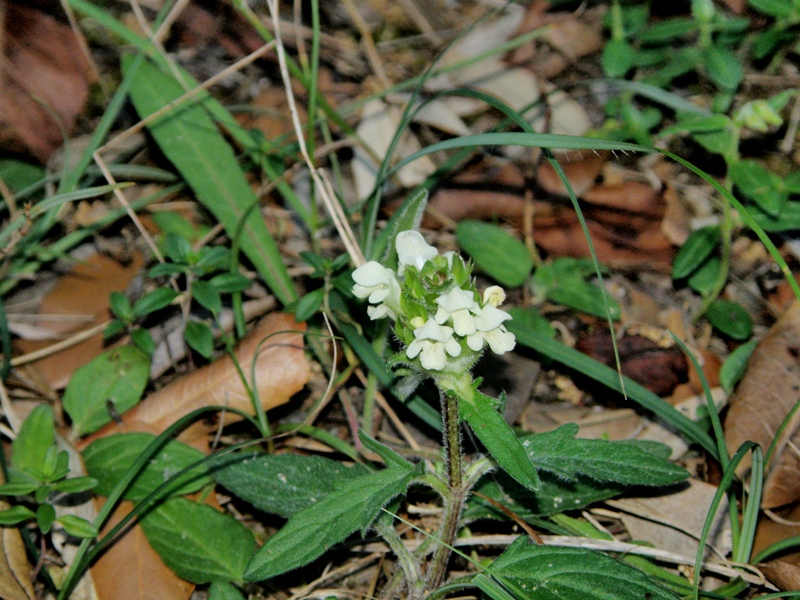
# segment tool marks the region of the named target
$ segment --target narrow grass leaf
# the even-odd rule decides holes
[[[250,187],[229,145],[203,107],[188,101],[148,126],[161,149],[192,188],[200,201],[210,210],[251,261],[272,291],[285,304],[290,303],[297,295],[277,247],[259,212],[257,197]],[[132,102],[143,119],[184,95],[184,90],[174,79],[146,60],[137,71],[131,90]],[[123,70],[127,71],[134,59],[123,56]]]
[[[216,581],[241,581],[245,567],[256,548],[255,540],[251,532],[230,515],[219,512],[210,506],[189,501],[182,498],[172,498],[159,506],[145,517],[140,523],[149,542],[165,563],[181,578],[198,584]]]

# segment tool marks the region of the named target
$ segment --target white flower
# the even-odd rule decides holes
[[[478,310],[475,319],[477,331],[467,337],[467,344],[474,351],[480,351],[485,343],[489,345],[492,351],[499,355],[511,351],[515,346],[515,338],[513,333],[507,331],[501,323],[512,318],[509,314],[497,308],[491,304],[487,304],[482,308]]]
[[[504,290],[497,285],[486,288],[483,295],[483,305],[490,305],[496,307],[501,305],[505,300],[506,296]]]
[[[419,232],[413,230],[409,230],[398,233],[396,237],[396,246],[399,264],[398,273],[401,275],[407,265],[412,265],[421,270],[426,262],[438,255],[438,250],[427,243]]]
[[[443,370],[447,363],[447,353],[454,358],[461,353],[461,346],[453,336],[453,329],[449,327],[440,325],[433,319],[428,319],[423,326],[414,330],[415,339],[406,350],[407,356],[412,359],[419,355],[422,367],[428,370]]]
[[[452,318],[454,331],[457,335],[464,336],[475,334],[477,328],[474,315],[469,311],[475,311],[480,308],[478,304],[474,299],[472,292],[455,287],[445,294],[437,298],[436,301],[439,307],[435,316],[436,323],[443,324],[450,318]]]
[[[399,283],[393,271],[384,267],[374,260],[366,263],[354,271],[352,277],[356,283],[353,287],[353,293],[360,298],[368,298],[369,302],[379,306],[368,308],[368,313],[371,319],[377,319],[388,315],[395,319],[400,309],[400,300],[401,292]]]

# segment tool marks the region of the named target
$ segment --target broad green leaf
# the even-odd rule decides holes
[[[610,39],[606,44],[603,50],[601,61],[603,70],[607,77],[612,78],[622,78],[633,67],[633,59],[637,52],[633,48],[625,39]]]
[[[676,124],[662,130],[661,135],[663,136],[681,132],[696,133],[708,133],[723,130],[729,127],[732,123],[729,117],[719,114],[708,115],[688,114],[681,114]]]
[[[198,198],[214,215],[223,226],[230,237],[234,238],[273,292],[285,305],[295,300],[297,295],[277,247],[260,214],[257,199],[242,171],[231,148],[203,107],[188,101],[147,126],[167,158],[172,162],[194,191]],[[140,116],[144,118],[154,113],[183,95],[185,91],[173,78],[148,61],[143,61],[135,76],[131,89],[131,98]],[[127,72],[134,57],[124,56],[123,71]]]
[[[228,582],[216,581],[211,584],[208,591],[208,600],[245,600],[245,598],[237,588]]]
[[[524,436],[520,440],[528,456],[535,466],[570,480],[582,475],[601,481],[608,481],[627,485],[660,486],[672,484],[686,479],[689,475],[686,470],[651,452],[634,441],[612,441],[596,439],[577,439],[578,425],[570,422],[551,432]]]
[[[561,257],[550,263],[539,266],[534,273],[531,284],[535,294],[554,303],[561,304],[600,318],[609,318],[616,320],[620,318],[621,310],[618,302],[607,294],[598,286],[585,280],[586,276],[594,275],[595,269],[590,261],[565,257]]]
[[[54,506],[48,503],[43,503],[38,506],[36,512],[36,523],[38,527],[43,534],[49,533],[56,518],[56,514]]]
[[[54,414],[50,405],[42,404],[32,410],[23,423],[16,437],[12,443],[12,455],[11,464],[14,471],[20,471],[39,480],[43,479],[43,467],[48,450],[55,445],[55,435]],[[18,481],[12,471],[11,476],[11,481]]]
[[[193,298],[202,306],[212,313],[215,317],[218,316],[222,308],[222,303],[220,294],[208,281],[202,280],[197,280],[192,283],[191,292]]]
[[[533,491],[537,491],[540,485],[538,475],[536,470],[517,436],[497,410],[491,398],[474,390],[471,398],[460,397],[459,409],[461,415],[481,442],[503,470],[525,487]]]
[[[46,174],[44,168],[40,165],[13,158],[3,158],[0,162],[0,177],[12,192],[16,193],[37,183],[44,179]]]
[[[161,287],[154,290],[135,302],[132,310],[134,317],[142,317],[165,307],[171,304],[179,294],[172,287]]]
[[[141,328],[131,330],[130,334],[131,340],[134,344],[137,347],[151,357],[152,357],[155,351],[155,344],[149,330]]]
[[[481,480],[474,490],[501,503],[523,519],[548,516],[569,510],[576,510],[598,501],[614,497],[623,493],[630,486],[609,482],[601,482],[585,477],[579,476],[571,482],[546,471],[539,472],[540,488],[537,492],[532,492],[517,483],[510,477],[501,471]],[[479,518],[507,519],[507,515],[491,504],[477,497],[470,499],[464,514],[464,519],[471,520]]]
[[[698,268],[694,270],[687,280],[687,284],[694,290],[705,297],[711,293],[716,285],[718,276],[722,265],[721,259],[717,256],[709,256],[706,260],[702,262]]]
[[[777,18],[787,18],[792,15],[792,11],[797,9],[792,7],[792,2],[785,0],[749,0],[749,5],[757,10],[761,12]]]
[[[304,295],[297,303],[295,309],[295,317],[298,322],[302,322],[312,317],[319,309],[325,297],[325,288],[319,288]]]
[[[263,511],[288,518],[303,509],[307,508],[333,491],[335,483],[366,474],[360,466],[348,467],[336,461],[313,455],[247,453],[221,457],[209,463],[209,470],[216,481],[233,494]]]
[[[379,261],[388,268],[396,269],[398,259],[395,244],[395,239],[398,233],[409,230],[415,230],[419,225],[428,202],[428,191],[424,189],[419,189],[405,200],[398,210],[396,210],[381,233],[377,236],[373,245],[372,258]]]
[[[53,484],[52,485],[52,490],[68,494],[74,494],[90,490],[96,487],[99,482],[91,477],[81,476],[68,479],[64,479]]]
[[[748,207],[748,211],[755,222],[767,232],[775,233],[795,230],[800,229],[800,202],[794,201],[789,201],[784,204],[779,216],[775,217],[766,214],[757,207]]]
[[[758,344],[758,340],[751,340],[735,349],[728,357],[723,364],[720,370],[719,376],[720,384],[728,394],[732,393],[735,386],[744,374],[751,356]]]
[[[153,435],[145,433],[113,434],[94,441],[84,450],[82,454],[87,473],[99,482],[94,491],[100,495],[108,495],[127,471],[129,467],[154,439]],[[204,458],[203,453],[178,441],[168,441],[129,487],[123,497],[130,500],[140,500],[183,469]],[[181,477],[181,483],[171,491],[171,495],[181,495],[193,492],[210,482],[206,467],[200,466]]]
[[[701,54],[706,73],[711,80],[723,90],[732,91],[736,89],[741,81],[743,76],[743,68],[741,62],[733,51],[729,49],[715,45],[712,45]]]
[[[529,252],[524,243],[512,236],[497,225],[477,221],[465,220],[458,223],[456,230],[456,236],[459,244],[481,269],[500,283],[509,287],[518,287],[525,281],[534,266]]]
[[[188,264],[189,258],[193,253],[192,247],[187,238],[175,232],[169,231],[164,237],[163,244],[164,252],[172,262],[180,264]]]
[[[136,405],[140,399],[149,379],[150,357],[140,349],[132,346],[123,346],[108,350],[74,372],[69,381],[63,399],[63,407],[73,421],[73,433],[78,436],[87,434],[95,431],[112,420],[109,404],[120,414]]]
[[[720,237],[720,230],[718,226],[708,226],[693,231],[676,255],[673,264],[672,275],[673,279],[681,279],[686,277],[698,268],[711,254],[717,247]]]
[[[203,323],[193,320],[189,320],[186,324],[184,331],[184,337],[188,345],[206,359],[210,359],[213,353],[214,341],[213,334],[209,326]]]
[[[36,518],[36,513],[24,506],[15,506],[8,509],[0,511],[0,526],[13,526]]]
[[[493,562],[489,571],[493,577],[519,599],[532,600],[615,600],[625,599],[678,600],[678,596],[654,583],[641,571],[618,560],[597,552],[581,548],[572,548],[531,544],[525,537],[520,537],[507,548],[500,557]]]
[[[7,483],[0,485],[0,496],[19,496],[31,494],[39,487],[39,483],[35,482],[13,482],[11,483]]]
[[[219,512],[210,506],[189,501],[182,498],[172,498],[161,504],[146,516],[140,523],[149,542],[163,560],[180,578],[197,584],[218,581],[241,581],[246,566],[256,547],[255,539],[250,531],[230,515]]]
[[[219,293],[227,293],[242,292],[250,287],[252,283],[245,275],[238,273],[227,272],[216,275],[208,281]]]
[[[519,326],[531,331],[535,331],[540,334],[554,339],[556,336],[556,331],[549,321],[543,316],[537,308],[533,307],[520,308],[516,307],[512,307],[506,311],[512,316],[512,320],[516,322]]]
[[[651,44],[669,42],[677,38],[687,35],[696,31],[697,26],[692,18],[674,18],[656,22],[645,30],[641,35],[640,40],[643,44]]]
[[[113,291],[109,297],[109,306],[113,314],[117,317],[124,320],[129,321],[133,319],[133,314],[130,303],[125,295],[118,291]]]
[[[749,314],[742,306],[735,302],[726,300],[717,300],[708,307],[706,314],[713,326],[723,333],[736,340],[746,340],[752,334],[753,324],[752,318]]]
[[[392,498],[405,492],[407,485],[420,469],[394,466],[386,469],[338,483],[332,492],[310,506],[294,514],[279,532],[273,535],[255,555],[245,570],[244,579],[248,581],[265,580],[308,564],[320,556],[333,545],[339,543],[358,530],[364,532],[374,520],[379,512]]]
[[[782,206],[789,196],[784,187],[783,182],[779,176],[752,160],[742,160],[730,167],[729,174],[734,183],[744,195],[753,201],[766,213],[771,216],[776,217],[780,214]]]

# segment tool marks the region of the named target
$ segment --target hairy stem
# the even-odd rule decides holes
[[[458,397],[451,392],[446,392],[440,391],[442,402],[443,434],[448,490],[448,496],[444,500],[443,522],[439,533],[438,546],[432,559],[428,579],[428,590],[434,590],[439,587],[444,579],[453,541],[457,533],[465,495],[462,476],[461,444],[459,426],[458,403]]]

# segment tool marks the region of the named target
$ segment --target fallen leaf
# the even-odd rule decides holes
[[[138,432],[159,433],[190,412],[205,406],[225,406],[253,413],[253,408],[232,359],[227,356],[173,381],[151,395],[131,410],[123,414],[120,424],[112,423],[80,442],[79,448],[84,448],[94,439],[115,433]],[[255,356],[256,392],[265,410],[284,404],[307,383],[310,377],[310,367],[304,351],[303,336],[305,325],[296,323],[291,315],[280,313],[272,313],[262,320],[254,330],[243,339],[236,351],[237,359],[247,378],[251,372],[251,364]],[[193,425],[179,437],[182,441],[201,448],[207,443],[207,434],[218,426],[210,420],[204,420]],[[225,417],[226,424],[241,420],[236,414],[228,413]]]
[[[659,396],[669,395],[679,383],[686,381],[688,374],[688,364],[685,356],[677,346],[663,347],[646,337],[637,335],[624,335],[617,341],[617,345],[622,373],[642,385]],[[575,348],[614,369],[616,364],[611,338],[606,328],[597,328],[590,333],[579,338],[576,343]]]
[[[730,407],[725,422],[725,438],[731,455],[747,440],[757,442],[766,452],[784,419],[797,401],[800,393],[800,302],[796,301],[772,327],[757,346],[750,359],[746,372],[730,400]],[[765,480],[762,502],[763,508],[773,508],[800,500],[800,459],[795,450],[800,442],[800,411],[789,422],[777,442],[770,463],[765,466]],[[746,475],[751,465],[749,453],[736,471],[741,476]]]
[[[148,542],[139,524],[130,529],[110,547],[91,568],[91,573],[94,580],[98,595],[101,600],[188,600],[196,586],[177,577],[164,563]],[[104,528],[101,537],[124,518],[133,508],[133,502],[123,501],[111,517]],[[101,507],[104,500],[98,498],[98,511]]]
[[[574,153],[558,161],[576,196],[580,198],[591,188],[595,185],[596,181],[607,161],[605,153],[591,153],[584,155]],[[563,182],[552,165],[549,161],[542,161],[536,175],[537,183],[549,193],[561,196],[567,196],[567,191]]]
[[[64,132],[71,133],[88,97],[89,87],[93,80],[88,62],[81,49],[73,31],[53,17],[34,8],[8,1],[5,5],[5,34],[0,33],[1,54],[0,59],[0,147],[6,150],[29,154],[46,163],[52,153],[64,143]]]
[[[766,578],[777,587],[782,590],[796,590],[800,589],[800,566],[781,560],[777,560],[757,565]]]
[[[124,265],[103,254],[96,253],[78,260],[72,270],[60,279],[56,285],[43,297],[37,313],[50,319],[41,322],[40,327],[51,331],[51,341],[35,340],[19,340],[16,345],[24,354],[50,346],[57,340],[102,323],[110,318],[108,299],[112,291],[124,291],[143,266],[143,256],[139,253],[134,254],[130,264]],[[54,390],[65,387],[72,373],[105,350],[102,332],[84,341],[32,363]],[[62,316],[63,320],[52,319]]]
[[[0,598],[7,600],[34,600],[36,596],[31,579],[33,568],[27,557],[27,552],[18,527],[1,527],[0,532]],[[12,506],[8,503],[0,499],[0,510],[6,510]],[[0,482],[4,480],[0,473]]]
[[[717,490],[717,487],[695,479],[690,479],[685,482],[685,487],[672,493],[654,496],[628,498],[606,501],[612,508],[623,511],[622,521],[633,540],[657,543],[660,549],[681,555],[694,557],[698,549],[698,540],[701,536],[709,507]],[[724,499],[715,516],[707,542],[718,551],[720,556],[726,556],[730,548],[730,529],[728,523],[727,499]],[[709,549],[706,556],[714,556]]]

